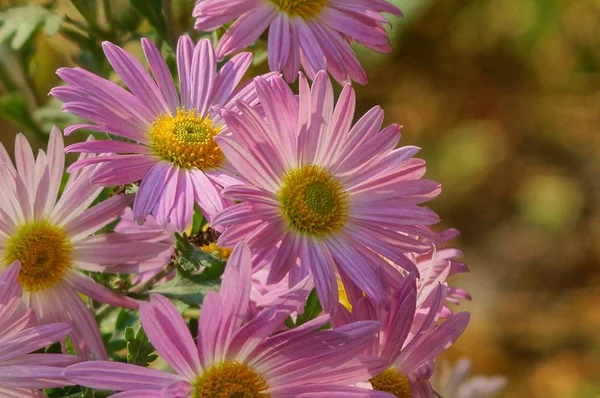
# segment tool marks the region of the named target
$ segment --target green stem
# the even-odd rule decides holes
[[[175,270],[175,263],[171,262],[165,266],[165,268],[158,273],[153,277],[144,283],[136,286],[129,291],[129,295],[138,295],[143,293],[148,290],[158,282],[167,276]]]
[[[171,45],[172,49],[176,49],[177,45],[177,39],[175,30],[174,25],[171,0],[162,0],[162,6],[166,25],[167,35],[168,40],[170,45]]]

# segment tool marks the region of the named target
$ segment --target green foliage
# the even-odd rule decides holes
[[[146,367],[159,357],[155,354],[155,350],[150,343],[141,325],[135,333],[132,327],[128,326],[125,330],[125,338],[127,342],[127,363]]]
[[[201,274],[191,274],[178,270],[176,276],[169,282],[155,286],[150,292],[153,293],[159,293],[171,299],[179,300],[186,304],[191,305],[201,306],[205,296],[209,291],[217,291],[221,283],[220,276],[209,276],[210,272],[204,272]]]
[[[137,12],[147,19],[150,24],[161,38],[167,42],[169,42],[168,32],[162,7],[161,0],[130,0],[131,5],[137,10]]]
[[[31,116],[27,107],[27,102],[24,96],[20,94],[8,94],[0,97],[0,117],[10,121],[21,128],[32,131],[41,136],[47,135],[38,126]]]
[[[313,289],[310,293],[307,299],[303,313],[298,315],[295,324],[291,317],[288,317],[285,322],[288,327],[291,328],[297,327],[306,323],[314,319],[319,316],[322,312],[322,306],[316,292],[316,289]]]
[[[59,31],[62,21],[62,16],[55,14],[49,10],[37,4],[28,4],[23,6],[13,7],[0,14],[0,21],[2,25],[0,28],[0,43],[12,38],[10,44],[13,49],[18,50],[22,48],[34,35],[41,26],[44,25],[44,30],[47,35],[54,35]]]
[[[175,232],[176,242],[175,247],[180,255],[177,257],[176,264],[178,268],[185,272],[191,272],[198,271],[202,267],[210,269],[209,273],[221,274],[225,264],[223,261],[210,254],[203,251],[196,246],[190,243],[186,235],[182,236]]]

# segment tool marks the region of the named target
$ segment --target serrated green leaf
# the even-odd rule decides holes
[[[195,245],[191,244],[185,234],[182,236],[175,232],[176,242],[175,246],[179,253],[179,257],[177,259],[177,264],[178,268],[186,272],[193,272],[199,270],[201,266],[207,269],[202,274],[210,277],[220,275],[224,267],[225,263],[211,254],[203,251]]]
[[[219,289],[221,282],[219,275],[210,277],[202,274],[192,275],[182,272],[178,270],[176,276],[169,282],[155,286],[150,292],[153,293],[159,293],[171,299],[179,300],[188,305],[202,305],[205,295],[210,291],[215,291]]]
[[[125,330],[125,338],[127,342],[127,361],[129,364],[133,364],[145,367],[154,361],[158,356],[155,354],[155,350],[150,343],[141,325],[135,333],[133,328],[128,326]]]
[[[11,38],[10,44],[13,49],[18,50],[32,37],[43,24],[45,24],[45,31],[49,36],[57,33],[62,22],[62,16],[56,14],[40,5],[31,3],[26,5],[9,8],[4,12],[0,14],[0,21],[2,24],[0,28],[0,42],[6,41]]]

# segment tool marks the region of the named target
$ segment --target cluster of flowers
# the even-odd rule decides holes
[[[213,30],[235,19],[214,50],[210,41],[180,37],[176,51],[179,90],[159,49],[148,39],[141,42],[151,73],[128,52],[110,43],[104,43],[106,58],[129,90],[79,68],[61,68],[57,74],[68,84],[53,89],[50,94],[64,102],[63,109],[90,122],[67,127],[65,135],[80,129],[109,133],[115,139],[79,142],[65,149],[81,155],[69,169],[70,176],[59,196],[65,163],[63,139],[58,128],[51,132],[48,150],[35,157],[25,137],[17,136],[14,167],[5,149],[0,145],[0,259],[5,267],[0,277],[0,395],[4,397],[44,397],[38,389],[75,385],[120,392],[113,397],[163,397],[218,398],[245,397],[436,397],[431,381],[436,357],[458,339],[469,322],[469,313],[453,313],[445,304],[471,298],[464,290],[447,286],[446,278],[467,269],[459,260],[460,250],[440,247],[457,233],[453,230],[436,233],[429,227],[438,222],[437,214],[420,205],[440,194],[440,184],[423,179],[425,162],[414,157],[418,147],[397,147],[402,130],[397,124],[382,128],[383,110],[375,106],[354,124],[355,93],[350,82],[366,83],[366,76],[349,44],[354,40],[378,51],[390,51],[382,12],[401,13],[386,0],[203,0],[194,9],[198,30]],[[162,270],[173,254],[172,231],[183,231],[190,225],[196,204],[219,235],[217,246],[232,247],[219,292],[207,293],[202,306],[196,343],[178,309],[166,298],[156,294],[141,302],[96,282],[88,273],[129,274],[142,281]],[[79,294],[113,306],[139,310],[141,324],[154,347],[173,372],[109,361],[95,319]],[[269,73],[240,84],[252,61],[252,53],[238,53],[219,68],[217,62],[253,43],[268,26]],[[297,317],[314,287],[324,313],[298,327],[287,328],[285,320]],[[104,187],[140,183],[136,194],[119,194],[93,205]],[[31,353],[59,340],[66,348],[66,335],[79,356]],[[343,86],[337,102],[327,71]],[[120,220],[113,232],[97,233],[116,220]],[[299,95],[295,95],[287,83],[298,79]]]

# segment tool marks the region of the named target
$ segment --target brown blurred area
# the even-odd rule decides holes
[[[429,178],[442,182],[445,191],[430,206],[440,213],[444,226],[460,228],[462,234],[456,243],[463,250],[472,274],[455,278],[454,283],[467,288],[475,299],[458,309],[473,312],[471,326],[448,355],[453,358],[464,355],[472,357],[476,373],[503,373],[510,379],[505,397],[600,397],[600,129],[600,2],[592,0],[447,0],[429,2],[394,24],[394,52],[389,58],[376,59],[363,52],[363,58],[373,63],[369,68],[370,85],[357,90],[362,112],[379,103],[386,109],[386,122],[404,124],[403,143],[422,147],[421,156],[428,161]]]
[[[465,355],[472,358],[476,373],[503,374],[509,378],[504,397],[565,398],[600,397],[600,170],[600,0],[405,0],[396,2],[405,10],[406,17],[393,23],[394,54],[384,57],[360,50],[371,82],[365,87],[358,87],[359,114],[380,103],[386,111],[386,122],[404,124],[402,144],[422,147],[420,155],[428,161],[429,178],[443,183],[444,193],[430,205],[441,214],[443,227],[458,227],[463,235],[454,243],[462,249],[472,273],[454,278],[453,284],[467,288],[475,299],[457,309],[473,312],[471,326],[447,356],[452,359]],[[40,34],[35,66],[38,92],[33,93],[32,107],[47,103],[46,91],[58,83],[53,70],[62,65],[72,65],[71,56],[78,51],[57,37],[50,39]],[[0,119],[1,142],[11,147],[17,127]]]

